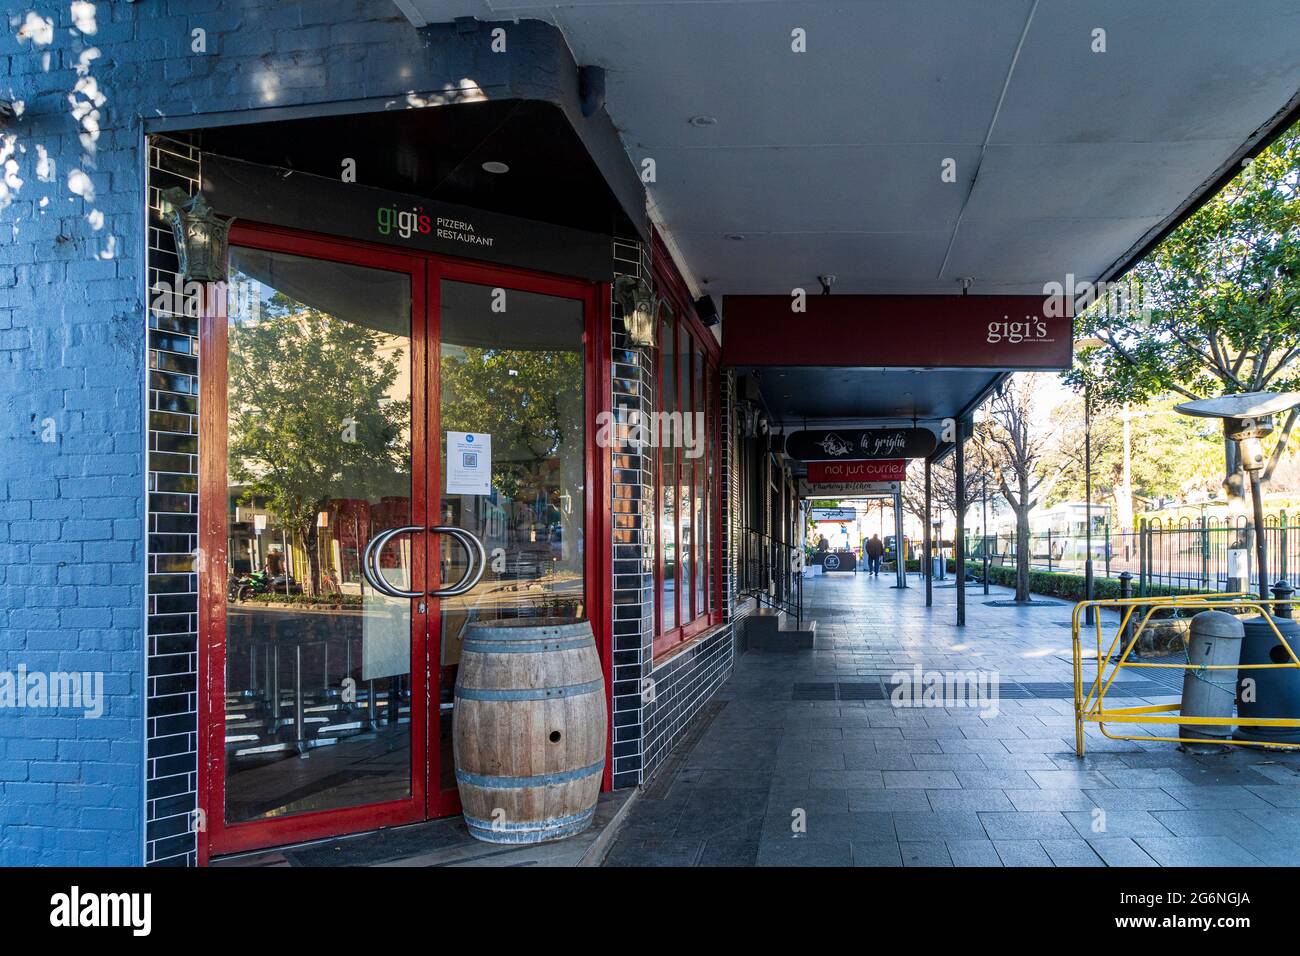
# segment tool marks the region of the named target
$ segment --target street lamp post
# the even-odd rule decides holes
[[[1228,395],[1217,398],[1191,401],[1175,406],[1175,411],[1189,415],[1221,419],[1225,438],[1236,443],[1240,469],[1246,472],[1251,496],[1260,600],[1268,600],[1267,569],[1267,554],[1260,477],[1267,464],[1260,439],[1273,431],[1273,415],[1300,405],[1300,393],[1277,393],[1255,392]],[[1248,573],[1240,590],[1249,591],[1249,577]]]
[[[981,524],[982,536],[983,572],[983,594],[989,595],[989,564],[987,522],[988,493],[987,488],[987,472],[984,468],[985,463],[981,457],[982,507],[982,520]]]
[[[1091,374],[1084,376],[1085,453],[1085,547],[1086,551],[1084,571],[1085,581],[1085,601],[1091,601],[1094,596],[1094,569],[1092,547],[1091,503],[1092,499],[1091,468]],[[1087,349],[1102,347],[1106,344],[1101,338],[1090,337],[1075,341],[1075,347]],[[1095,620],[1095,609],[1090,604],[1085,608],[1084,623],[1089,626],[1093,625]],[[1125,481],[1127,486],[1127,467],[1125,473]]]
[[[1085,600],[1091,602],[1094,594],[1094,572],[1092,548],[1091,500],[1092,496],[1091,471],[1090,416],[1090,383],[1085,380],[1084,397],[1085,429],[1085,547],[1086,551],[1085,564]],[[1084,624],[1091,627],[1094,623],[1094,607],[1089,603],[1085,609]]]

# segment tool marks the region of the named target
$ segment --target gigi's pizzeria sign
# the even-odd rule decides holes
[[[608,236],[410,195],[314,176],[300,171],[286,178],[279,169],[213,155],[204,155],[203,190],[215,210],[222,215],[327,235],[340,236],[607,282],[613,271],[612,244]]]
[[[891,428],[887,429],[823,429],[793,432],[786,441],[786,452],[792,457],[807,462],[854,462],[865,459],[901,459],[925,457],[936,449],[937,441],[933,431],[921,428]]]

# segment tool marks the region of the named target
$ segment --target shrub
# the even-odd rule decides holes
[[[1048,597],[1054,597],[1075,602],[1085,600],[1085,577],[1079,574],[1030,569],[1030,589],[1032,593]],[[990,584],[1014,588],[1016,583],[1016,569],[1014,564],[1004,565],[990,565],[988,569]],[[1094,577],[1093,599],[1118,599],[1120,595],[1120,583],[1117,578]],[[1181,594],[1203,593],[1202,589],[1150,585],[1143,596],[1158,597]],[[968,559],[966,566],[968,578],[980,581],[983,567],[981,559]],[[907,571],[914,572],[921,571],[921,561],[911,558],[907,563]],[[1153,617],[1177,616],[1177,610],[1157,612]],[[955,574],[955,559],[947,559],[948,572]],[[1135,582],[1130,596],[1139,597]]]
[[[1037,594],[1074,601],[1085,600],[1085,577],[1079,574],[1030,570],[1030,591]],[[1094,577],[1093,588],[1093,599],[1118,599],[1120,595],[1120,581],[1114,578]],[[1014,566],[989,566],[989,583],[1015,588],[1017,571]],[[1148,586],[1143,596],[1157,597],[1181,594],[1203,593],[1201,589],[1166,586]],[[1139,597],[1134,587],[1132,597]],[[1165,616],[1163,612],[1156,616]]]
[[[906,570],[909,572],[918,572],[922,570],[920,559],[908,559],[906,562]],[[956,564],[954,559],[949,558],[947,561],[947,568],[950,573],[955,573]],[[968,572],[973,566],[968,562]]]

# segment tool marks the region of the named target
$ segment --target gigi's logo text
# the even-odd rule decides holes
[[[422,206],[411,210],[399,210],[396,206],[388,207],[382,206],[377,209],[377,227],[380,235],[389,236],[395,229],[402,238],[410,238],[414,233],[429,234],[432,230],[432,221],[430,216],[423,213]]]
[[[988,323],[986,340],[990,345],[1005,340],[1013,344],[1024,342],[1046,343],[1053,341],[1048,335],[1048,323],[1027,315],[1025,321],[1005,321]]]

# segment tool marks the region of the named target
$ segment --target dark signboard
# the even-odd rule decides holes
[[[296,172],[288,175],[271,167],[205,154],[203,158],[203,191],[217,213],[239,219],[447,255],[490,262],[598,281],[609,281],[613,271],[613,241],[607,236],[369,187]]]
[[[788,436],[786,443],[786,453],[794,458],[805,461],[823,461],[877,459],[901,459],[926,457],[938,447],[934,432],[921,428],[890,428],[886,429],[818,429],[795,432]]]
[[[726,295],[723,307],[723,363],[742,367],[787,366],[882,368],[973,368],[995,370],[1068,369],[1072,363],[1072,320],[1046,296],[912,295],[808,295],[801,300],[793,295]]]

